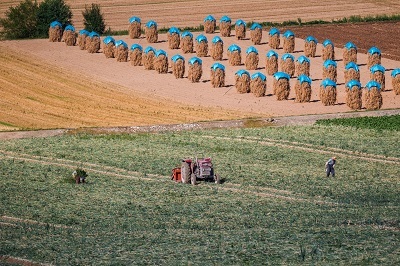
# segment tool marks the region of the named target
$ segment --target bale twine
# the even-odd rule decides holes
[[[281,71],[286,73],[289,74],[290,77],[293,77],[295,73],[295,66],[294,57],[290,54],[283,54],[280,61],[281,69]]]
[[[283,35],[283,47],[284,53],[294,53],[295,51],[295,36],[293,32],[289,30],[287,30]]]
[[[62,39],[66,44],[68,46],[75,46],[77,40],[76,35],[75,28],[71,25],[67,25],[64,30]]]
[[[330,106],[335,104],[336,102],[337,93],[336,88],[336,83],[332,80],[328,79],[324,79],[321,84],[320,88],[319,95],[321,101],[324,106]]]
[[[280,34],[279,30],[275,28],[271,28],[271,30],[269,32],[269,45],[271,49],[279,49],[280,43]]]
[[[214,17],[210,15],[208,15],[204,20],[204,27],[205,33],[209,34],[213,34],[215,32],[216,26],[216,21]]]
[[[310,57],[315,57],[316,55],[316,49],[318,41],[312,36],[308,36],[305,41],[305,48],[304,50],[305,56]]]
[[[250,73],[245,70],[240,70],[235,73],[235,84],[236,90],[237,92],[242,94],[245,93],[249,93],[250,91]]]
[[[150,21],[146,23],[145,30],[146,39],[148,43],[156,43],[158,40],[158,36],[157,23],[151,20]]]
[[[376,47],[371,47],[368,52],[368,54],[367,65],[368,69],[375,65],[380,65],[381,63],[381,54],[380,50]]]
[[[255,45],[259,45],[261,44],[262,36],[262,29],[261,25],[257,23],[253,23],[250,29],[251,42]]]
[[[164,74],[168,73],[168,60],[167,53],[163,50],[159,49],[161,50],[156,51],[154,61],[154,67],[156,71],[160,74]]]
[[[246,54],[245,65],[247,70],[256,70],[258,67],[259,57],[258,52],[256,48],[252,46],[251,46],[246,50]]]
[[[143,55],[142,56],[143,61],[142,62],[143,65],[145,70],[153,70],[154,68],[154,64],[155,52],[154,48],[153,48],[149,46],[149,47],[146,48]]]
[[[278,72],[278,55],[275,51],[271,50],[266,54],[266,71],[267,75],[272,75],[277,72]]]
[[[138,44],[133,44],[130,49],[129,55],[131,64],[133,66],[141,66],[142,64],[142,55],[143,51],[142,47]]]
[[[92,31],[86,39],[86,50],[90,53],[97,53],[100,49],[101,42],[100,41],[100,37],[97,33]]]
[[[377,110],[381,108],[383,103],[380,84],[377,82],[372,80],[367,83],[365,89],[364,95],[365,107],[368,110]]]
[[[347,91],[346,94],[346,103],[349,108],[353,110],[360,110],[362,107],[362,88],[360,82],[356,80],[352,80],[345,84],[347,85],[346,86]]]
[[[300,56],[296,61],[296,66],[295,64],[296,71],[296,75],[299,76],[301,75],[310,76],[310,60],[305,56]]]
[[[235,35],[237,40],[245,39],[246,37],[246,24],[242,19],[241,21],[240,19],[236,21],[235,26]]]
[[[106,58],[114,58],[115,46],[115,40],[111,36],[107,36],[107,37],[103,39],[103,46],[102,51],[103,49],[103,54],[104,54]]]
[[[345,83],[346,85],[349,81],[354,80],[360,81],[360,72],[357,64],[353,62],[349,62],[345,67],[344,73]],[[347,91],[347,86],[346,88],[346,93]]]
[[[127,62],[128,58],[128,52],[129,54],[128,47],[128,46],[124,41],[120,40],[115,42],[115,57],[117,60],[117,62]]]
[[[290,93],[290,77],[287,73],[283,72],[277,72],[274,74],[273,87],[273,92],[276,96],[278,101],[285,100],[287,100]]]
[[[63,32],[62,25],[61,23],[57,21],[52,21],[54,22],[50,23],[49,32],[49,41],[52,42],[59,42],[62,40]]]
[[[312,90],[311,87],[311,82],[312,82],[310,77],[306,75],[302,74],[298,76],[295,87],[295,94],[296,94],[295,98],[295,102],[302,103],[306,102],[310,102]]]
[[[78,39],[78,45],[81,50],[85,50],[86,46],[86,39],[87,37],[90,33],[86,30],[81,30],[80,32],[79,30]]]
[[[194,57],[190,59],[188,63],[188,78],[192,83],[199,82],[202,75],[202,60],[196,57]]]
[[[172,72],[176,79],[181,78],[183,78],[185,71],[185,58],[178,54],[171,58],[172,64]]]
[[[377,81],[381,86],[380,90],[383,91],[385,91],[385,68],[381,65],[377,64],[379,65],[375,65],[370,68],[370,76],[371,80]]]
[[[225,68],[222,64],[218,63],[214,63],[211,68],[211,83],[213,88],[222,87],[226,86],[225,85]]]
[[[333,80],[336,84],[337,80],[337,65],[335,61],[329,59],[325,61],[323,65],[323,79],[328,79]]]
[[[179,49],[180,45],[180,33],[179,29],[175,27],[171,27],[168,32],[167,35],[168,42],[170,50],[171,49]]]
[[[357,48],[353,43],[349,42],[345,44],[343,51],[343,62],[345,66],[350,62],[358,63],[357,62]]]
[[[192,33],[188,32],[190,31],[186,31],[181,34],[181,40],[180,40],[182,52],[186,54],[187,53],[192,53],[194,52],[193,37]]]
[[[212,40],[211,55],[214,61],[221,61],[223,58],[223,43],[222,39],[219,36],[215,36]]]
[[[400,95],[400,68],[396,68],[398,69],[394,69],[391,74],[392,80],[393,92],[394,90],[395,95]]]
[[[208,42],[207,38],[203,35],[199,35],[196,39],[196,55],[199,57],[206,57],[208,54]]]
[[[129,21],[130,24],[128,30],[130,39],[136,39],[140,37],[141,35],[141,22],[140,18],[134,16],[130,18]]]
[[[228,47],[227,56],[228,54],[228,60],[231,66],[237,66],[241,65],[241,49],[238,45],[234,44],[233,44]]]
[[[251,77],[250,86],[250,92],[254,94],[257,97],[261,97],[265,96],[266,90],[266,76],[259,72],[255,72]]]
[[[226,37],[230,37],[231,33],[231,19],[227,16],[223,16],[220,21],[219,27],[221,36]]]
[[[323,42],[322,55],[322,57],[323,61],[330,60],[335,60],[335,55],[334,46],[332,42],[328,39]]]

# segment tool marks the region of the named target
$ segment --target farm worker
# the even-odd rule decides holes
[[[325,164],[325,168],[327,177],[329,177],[332,172],[332,177],[335,177],[335,171],[334,169],[336,161],[336,157],[333,157],[329,159]]]

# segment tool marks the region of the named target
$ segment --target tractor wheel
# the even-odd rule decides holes
[[[190,181],[190,167],[188,163],[186,162],[182,162],[181,171],[181,175],[182,183],[189,183]]]
[[[196,185],[196,176],[193,172],[191,175],[191,183],[192,185]]]
[[[215,182],[216,184],[220,184],[221,183],[220,176],[216,174],[214,177]]]

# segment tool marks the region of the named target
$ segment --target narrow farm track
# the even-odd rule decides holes
[[[24,224],[30,224],[44,226],[48,226],[56,228],[70,229],[74,229],[74,227],[65,225],[55,224],[44,222],[28,219],[24,219],[16,217],[6,216],[2,215],[4,216],[0,216],[0,220],[4,221],[5,222],[0,222],[0,225],[6,225],[15,227],[16,226],[21,223]]]
[[[8,264],[13,265],[32,266],[49,266],[53,264],[51,264],[41,263],[17,257],[10,256],[4,255],[0,255],[0,263],[3,262],[10,263]]]

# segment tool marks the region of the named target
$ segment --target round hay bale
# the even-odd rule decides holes
[[[328,39],[323,42],[322,55],[323,61],[330,60],[335,60],[335,52],[333,43]]]
[[[324,79],[321,84],[320,88],[319,95],[321,101],[324,106],[328,106],[335,105],[336,101],[337,94],[336,87],[336,83],[332,80],[328,79]]]
[[[168,32],[167,35],[168,42],[170,50],[171,49],[179,49],[180,45],[180,33],[179,29],[175,27],[171,27]]]
[[[194,52],[193,37],[192,33],[188,32],[190,31],[186,31],[181,34],[181,39],[180,44],[181,42],[181,48],[184,54],[185,53],[192,53]]]
[[[146,39],[148,43],[156,43],[158,40],[158,36],[157,23],[151,20],[150,21],[146,23],[145,30]]]
[[[156,50],[154,61],[154,67],[156,71],[160,74],[164,74],[168,73],[168,60],[167,53],[163,50],[158,50],[157,52]]]
[[[271,28],[271,30],[269,32],[269,45],[271,49],[279,49],[280,43],[280,33],[278,29],[276,28]]]
[[[380,50],[376,47],[372,47],[368,50],[368,54],[367,65],[368,69],[375,65],[380,65],[381,63],[381,54]]]
[[[202,60],[196,57],[194,57],[190,59],[188,63],[188,78],[192,83],[199,82],[202,75]]]
[[[89,53],[97,53],[100,49],[101,42],[100,41],[100,37],[97,33],[92,31],[86,39],[85,45],[86,49]]]
[[[295,87],[295,94],[296,94],[295,98],[295,102],[302,103],[306,102],[310,102],[312,91],[311,87],[311,83],[312,81],[310,77],[303,74],[302,74],[298,76]]]
[[[196,55],[199,57],[206,57],[208,54],[208,42],[207,38],[203,35],[199,35],[196,39]]]
[[[258,67],[259,57],[258,52],[256,48],[252,46],[251,46],[246,50],[246,54],[245,65],[247,70],[256,70]]]
[[[235,73],[235,85],[237,92],[242,94],[245,93],[249,93],[250,91],[250,73],[244,70],[240,70]]]
[[[75,29],[72,25],[67,25],[64,30],[62,39],[66,44],[68,46],[75,46],[77,41]]]
[[[394,90],[395,95],[400,95],[400,68],[396,68],[398,69],[394,69],[391,74],[392,80],[393,92]]]
[[[373,80],[371,80],[366,84],[365,89],[364,95],[365,107],[368,110],[377,110],[381,108],[383,104],[383,102],[381,92],[381,88],[379,83]]]
[[[255,72],[251,77],[250,86],[250,92],[254,94],[257,97],[261,97],[265,96],[266,90],[266,76],[259,72]]]
[[[81,50],[85,50],[86,48],[86,39],[87,37],[90,33],[86,30],[81,30],[80,32],[79,30],[78,39],[78,45]]]
[[[285,100],[287,100],[290,93],[290,77],[287,73],[283,72],[277,72],[274,74],[273,87],[273,92],[276,96],[278,101]]]
[[[131,64],[133,66],[141,66],[142,64],[142,57],[143,51],[142,47],[138,44],[133,44],[130,49],[129,55]]]
[[[228,47],[227,56],[228,54],[228,60],[231,66],[237,66],[241,65],[241,49],[238,45],[234,44],[233,44]]]
[[[345,66],[350,62],[358,63],[357,62],[357,48],[353,43],[349,42],[345,44],[343,51],[343,62]]]
[[[216,21],[214,17],[210,15],[208,15],[204,20],[204,27],[205,33],[209,34],[213,34],[215,32],[216,26]]]
[[[117,60],[117,62],[127,62],[128,58],[128,52],[129,54],[128,47],[128,46],[124,41],[120,40],[115,42],[115,57]]]
[[[266,71],[267,75],[272,75],[277,72],[278,72],[278,55],[275,51],[271,50],[266,54]]]
[[[286,73],[290,75],[290,77],[293,77],[295,73],[295,67],[294,56],[293,56],[290,54],[283,54],[280,61],[281,69],[281,71]]]
[[[323,79],[328,79],[333,80],[336,84],[337,80],[337,65],[335,61],[329,59],[325,61],[323,65]]]
[[[154,65],[155,51],[156,53],[155,49],[149,46],[149,47],[146,48],[143,55],[142,56],[143,61],[142,62],[143,65],[145,70],[152,70],[154,69]]]
[[[103,47],[102,49],[104,54],[106,58],[114,58],[115,48],[115,40],[111,36],[107,36],[107,37],[103,39]]]
[[[211,55],[214,61],[221,61],[223,58],[223,43],[222,39],[219,36],[215,36],[212,40]]]
[[[236,21],[235,26],[235,35],[237,40],[245,39],[246,37],[246,24],[242,19],[241,21],[240,19]]]
[[[380,90],[383,91],[385,91],[385,68],[381,65],[375,65],[370,68],[370,76],[371,80],[377,81],[381,86]]]
[[[176,79],[181,78],[183,78],[185,71],[185,58],[178,54],[171,58],[172,64],[172,72]]]
[[[226,37],[230,37],[231,33],[231,19],[227,16],[223,16],[220,21],[219,27],[221,36]]]
[[[349,62],[345,67],[344,73],[345,83],[346,85],[349,81],[354,80],[360,81],[360,72],[357,64],[353,62]],[[346,93],[348,89],[346,86]]]
[[[262,29],[261,25],[257,23],[253,23],[250,29],[251,42],[255,45],[259,45],[261,44],[262,36]]]
[[[225,85],[225,68],[222,64],[218,63],[214,63],[211,68],[211,84],[213,88],[222,87],[226,86]]]
[[[129,37],[132,39],[138,39],[141,35],[141,19],[137,17],[134,16],[130,18],[129,21],[130,24],[128,29]]]
[[[356,80],[351,80],[350,82],[346,83],[346,90],[347,88],[346,97],[346,103],[349,108],[353,110],[360,110],[362,107],[362,88],[360,82]]]
[[[316,55],[316,49],[318,41],[312,36],[308,36],[305,41],[305,48],[304,50],[305,56],[310,57],[315,57]]]
[[[296,71],[297,76],[303,75],[308,76],[310,76],[310,60],[305,56],[300,56],[296,61],[296,67],[295,65]]]
[[[283,47],[284,53],[294,53],[295,51],[295,36],[293,32],[289,30],[287,30],[283,35]]]
[[[57,21],[52,21],[54,22],[50,23],[49,32],[49,41],[52,42],[59,42],[62,40],[63,32],[62,24],[61,23]]]

